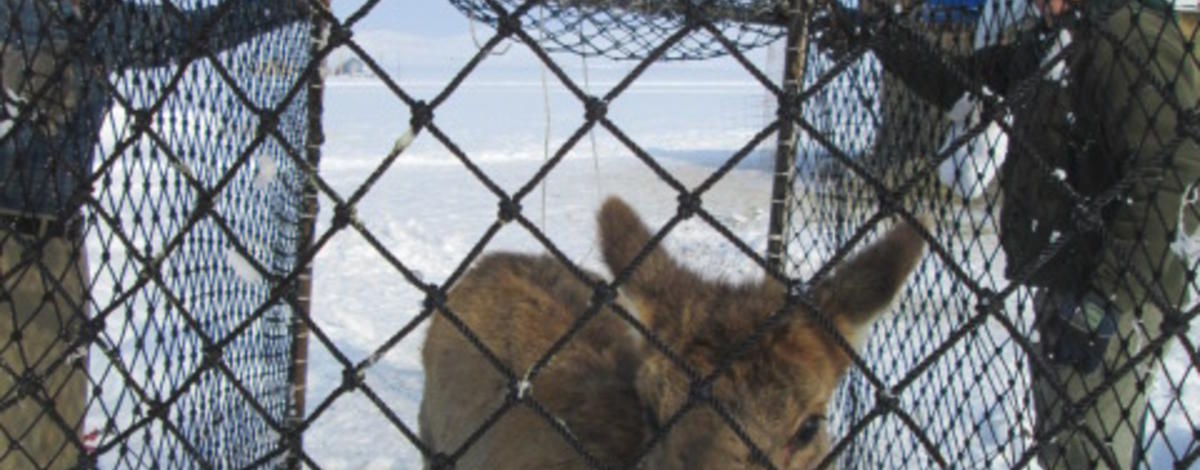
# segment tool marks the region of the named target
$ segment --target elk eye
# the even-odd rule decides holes
[[[799,428],[789,441],[790,446],[794,449],[798,449],[807,445],[816,437],[820,430],[822,422],[825,418],[824,416],[811,416],[803,422]]]

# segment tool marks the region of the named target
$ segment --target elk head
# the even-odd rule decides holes
[[[647,468],[728,468],[753,466],[757,460],[768,460],[777,468],[808,468],[819,462],[827,451],[825,415],[828,401],[851,362],[849,353],[837,336],[857,346],[878,314],[886,310],[923,255],[924,241],[915,228],[902,222],[877,241],[842,262],[807,294],[808,302],[787,302],[787,289],[774,279],[738,284],[709,279],[679,264],[660,247],[648,250],[620,285],[621,293],[639,320],[694,372],[693,378],[674,360],[644,341],[641,346],[645,355],[636,372],[635,387],[649,427],[662,429],[664,434],[643,460]],[[617,198],[608,199],[599,213],[599,229],[604,261],[615,276],[625,271],[651,241],[650,231],[629,206]],[[724,363],[723,371],[708,382],[693,380],[706,377]],[[755,454],[745,443],[747,437],[763,453]],[[729,423],[735,421],[744,433],[741,437]],[[769,328],[760,328],[765,322],[774,322]]]

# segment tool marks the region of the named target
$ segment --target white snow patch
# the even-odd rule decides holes
[[[986,124],[985,130],[960,146],[938,166],[938,174],[941,181],[966,200],[972,200],[984,194],[994,178],[1007,153],[1008,136],[994,119]],[[970,131],[982,124],[983,102],[969,93],[963,95],[955,104],[949,113],[950,127],[938,151],[939,155],[947,152],[951,145]],[[984,96],[992,97],[991,91],[984,86]],[[1011,118],[1004,116],[1005,121],[1009,122]]]
[[[247,283],[259,283],[262,279],[260,273],[254,268],[252,264],[235,249],[231,246],[225,249],[225,257],[230,266],[237,276]]]
[[[267,189],[277,176],[278,172],[278,164],[265,152],[258,152],[255,157],[255,161],[257,165],[253,185],[254,189],[263,190]]]

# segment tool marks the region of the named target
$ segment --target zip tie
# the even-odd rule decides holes
[[[411,127],[395,141],[392,150],[392,154],[398,155],[404,152],[411,144],[415,139],[415,133]]]
[[[530,395],[532,388],[532,384],[529,379],[532,369],[527,371],[523,377],[516,383],[516,397],[518,400],[522,400]]]

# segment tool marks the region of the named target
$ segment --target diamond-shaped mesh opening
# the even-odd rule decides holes
[[[365,30],[363,21],[396,7],[368,0],[339,19],[319,0],[113,2],[12,2],[1,9],[4,96],[0,97],[0,309],[0,467],[217,468],[381,466],[541,466],[571,462],[593,467],[1051,467],[1063,465],[1190,468],[1200,463],[1200,416],[1195,293],[1198,157],[1193,19],[1155,1],[1089,3],[1048,21],[1026,6],[997,1],[933,0],[905,4],[767,1],[450,0],[471,24],[471,53],[444,59],[434,81],[412,77],[406,61],[379,44],[413,39]],[[904,234],[929,246],[908,281],[881,275],[898,289],[894,305],[864,332],[849,312],[889,286],[846,293],[837,286],[866,258],[905,255]],[[648,107],[650,96],[720,68],[672,67],[664,61],[723,60],[722,79],[754,92],[716,98],[696,91],[669,106]],[[518,61],[537,64],[543,85],[495,98]],[[625,188],[645,226],[624,220],[621,207],[600,202],[611,187]],[[783,71],[762,62],[762,46],[782,40]],[[586,60],[625,60],[592,81]],[[317,167],[325,150],[370,149]],[[600,242],[579,235],[600,207]],[[325,60],[355,79],[324,83]],[[388,136],[369,145],[342,143],[367,134]],[[739,115],[747,96],[767,110]],[[730,208],[761,196],[752,214]],[[348,285],[354,298],[327,297]],[[828,428],[828,450],[814,442]]]

